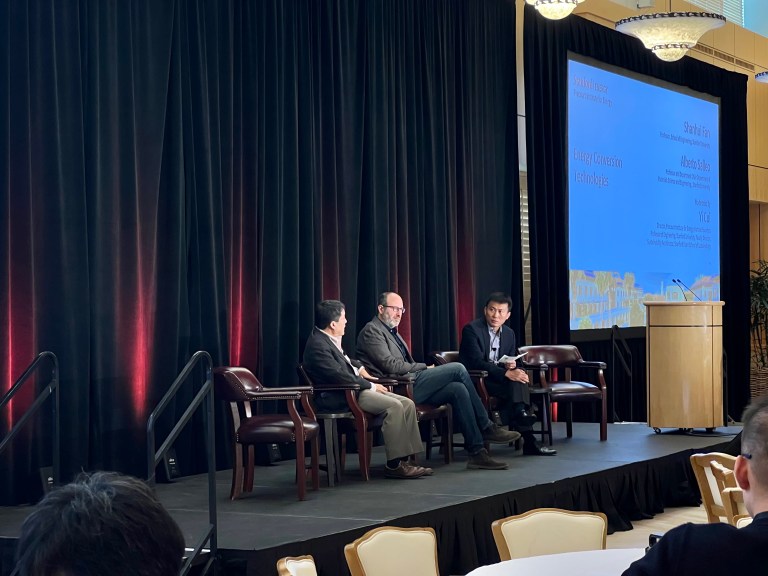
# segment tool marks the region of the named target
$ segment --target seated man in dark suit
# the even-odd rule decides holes
[[[503,419],[509,423],[510,429],[514,428],[522,434],[524,441],[523,454],[528,455],[555,455],[557,450],[537,445],[531,427],[537,418],[530,412],[530,396],[528,375],[524,370],[517,368],[516,361],[506,362],[503,366],[497,362],[503,357],[516,355],[516,339],[514,331],[504,324],[510,317],[512,301],[508,295],[498,292],[490,295],[484,308],[484,316],[469,323],[463,327],[460,348],[460,360],[470,370],[486,370],[489,375],[485,382],[488,393],[500,400],[499,410],[504,413]]]
[[[484,447],[484,441],[505,444],[520,438],[520,434],[501,429],[490,420],[465,367],[459,363],[451,363],[440,366],[430,366],[413,360],[404,341],[396,331],[405,311],[402,298],[394,292],[384,292],[379,296],[378,313],[363,329],[358,336],[357,349],[359,359],[373,375],[381,377],[413,375],[414,381],[414,398],[417,403],[440,405],[446,403],[451,404],[454,419],[464,436],[469,457],[467,469],[503,470],[509,468],[506,463],[492,459]]]
[[[407,397],[389,392],[387,388],[366,379],[371,377],[360,363],[349,358],[343,351],[341,344],[347,322],[343,303],[336,300],[325,300],[317,304],[315,314],[315,326],[305,348],[303,366],[315,386],[315,400],[319,410],[333,410],[346,409],[347,403],[343,391],[322,391],[322,387],[337,384],[359,384],[361,389],[356,400],[363,410],[375,415],[386,413],[382,427],[387,458],[385,477],[399,479],[411,479],[432,474],[432,469],[413,465],[407,461],[410,456],[423,450],[414,402]]]
[[[180,570],[185,549],[184,538],[177,524],[157,499],[149,486],[139,479],[110,472],[99,472],[91,475],[82,474],[72,483],[54,490],[47,494],[24,521],[16,550],[18,576],[71,576],[94,575],[133,576],[177,576]]]
[[[725,523],[695,524],[687,523],[669,531],[648,552],[644,557],[636,561],[624,572],[624,576],[700,576],[704,574],[737,574],[741,576],[765,574],[768,569],[768,395],[756,398],[743,414],[742,451],[735,462],[734,475],[743,492],[745,507],[754,520],[751,524],[740,529]]]

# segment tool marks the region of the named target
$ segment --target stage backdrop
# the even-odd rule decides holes
[[[724,344],[727,354],[727,402],[729,414],[738,419],[749,397],[749,288],[748,201],[746,76],[687,57],[675,63],[662,62],[637,40],[577,16],[554,22],[537,16],[532,6],[526,6],[524,16],[524,70],[526,81],[526,117],[532,283],[533,341],[569,343],[568,253],[567,249],[566,140],[567,55],[570,51],[639,73],[719,97],[721,101],[720,132],[720,198],[721,294],[726,304],[723,313]],[[620,416],[626,420],[645,420],[645,347],[633,342],[635,410],[630,414],[629,390],[608,390],[621,397]],[[610,361],[610,345],[604,341],[591,344],[583,342],[578,345],[586,359]],[[598,205],[594,207],[594,226],[603,228],[606,243],[623,231],[611,226]],[[680,362],[696,362],[697,358],[681,358]]]
[[[51,350],[59,356],[61,371],[64,482],[80,469],[115,469],[145,476],[145,419],[194,351],[208,350],[216,363],[248,366],[269,386],[293,385],[302,346],[312,327],[313,303],[324,298],[342,298],[351,319],[344,345],[353,354],[355,334],[375,312],[377,293],[388,288],[401,292],[408,310],[401,330],[419,358],[432,349],[456,348],[461,325],[477,315],[488,291],[507,290],[520,302],[520,249],[516,121],[514,4],[505,0],[427,0],[103,1],[9,0],[0,6],[0,222],[3,232],[0,244],[0,393],[6,391],[39,350]],[[48,462],[45,413],[0,460],[0,501],[33,500],[39,492],[36,468]],[[202,447],[200,416],[176,444],[183,472],[199,471]],[[8,430],[32,400],[31,389],[0,416],[0,433]],[[227,423],[221,405],[217,413],[220,466],[227,466]],[[171,411],[179,415],[194,392],[190,387]],[[515,308],[513,326],[520,325],[520,308]]]

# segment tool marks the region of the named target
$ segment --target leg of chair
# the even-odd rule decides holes
[[[344,432],[343,434],[339,435],[339,451],[336,453],[339,457],[337,465],[337,474],[336,479],[339,483],[345,470],[346,456],[347,453],[346,448],[347,436]]]
[[[247,448],[235,442],[234,445],[234,458],[232,476],[232,481],[230,497],[232,501],[236,499],[242,494],[243,472],[243,458],[242,451]]]
[[[601,402],[602,408],[601,412],[600,433],[600,441],[607,441],[607,399],[606,394],[604,394]]]
[[[572,426],[573,418],[573,403],[568,401],[567,406],[567,414],[566,418],[567,418],[566,422],[567,430],[567,438],[571,438],[573,434]]]
[[[249,445],[246,450],[245,473],[244,492],[253,492],[254,471],[255,465],[255,445]]]
[[[326,457],[326,464],[328,479],[328,487],[334,487],[337,474],[337,451],[336,420],[332,418],[326,418],[323,420],[324,432],[324,442]]]
[[[369,481],[370,479],[367,450],[368,444],[367,435],[368,437],[367,430],[363,427],[358,427],[356,438],[358,446],[358,455],[360,471],[364,481]]]
[[[319,490],[319,439],[317,435],[311,441],[311,468],[312,486],[315,491]]]
[[[426,431],[427,429],[425,444],[426,442],[425,456],[426,460],[430,460],[432,451],[433,443],[433,431],[434,421],[431,420],[426,422]]]
[[[306,490],[306,473],[305,450],[305,442],[303,438],[299,438],[298,435],[302,430],[297,431],[296,446],[296,472],[298,492],[298,499],[302,502],[305,498]]]
[[[549,439],[549,446],[553,446],[553,437],[551,415],[551,399],[549,394],[542,394],[542,419],[541,423],[542,429],[542,443],[544,440],[544,434],[548,435]]]
[[[447,405],[447,411],[445,415],[444,421],[441,422],[442,438],[442,446],[444,453],[444,462],[448,464],[452,463],[453,457],[453,437],[452,414],[452,409],[450,405]]]

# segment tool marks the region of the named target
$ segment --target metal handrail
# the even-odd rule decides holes
[[[621,363],[624,373],[629,377],[629,393],[630,419],[634,418],[633,411],[633,361],[631,351],[626,341],[620,331],[618,325],[611,326],[611,353],[612,357],[611,368],[611,381],[613,388],[613,392],[611,396],[612,402],[612,408],[614,421],[619,421],[615,406],[616,389],[615,382],[616,353],[618,352],[618,357]],[[625,354],[628,358],[629,362],[626,361]],[[621,347],[618,346],[621,342]]]
[[[53,395],[52,410],[53,429],[52,436],[52,452],[53,484],[57,485],[60,479],[60,418],[58,378],[59,371],[58,360],[55,354],[49,351],[45,351],[40,353],[3,397],[0,401],[0,411],[4,408],[20,390],[23,385],[45,358],[52,362],[52,370],[50,380],[46,386],[7,434],[0,444],[0,454],[5,449],[27,421],[36,413],[42,404],[49,396]]]
[[[156,468],[178,437],[182,429],[189,421],[200,404],[205,400],[207,420],[206,446],[208,469],[209,526],[196,544],[193,553],[187,557],[180,571],[180,576],[186,575],[190,570],[194,561],[201,553],[206,542],[209,542],[210,556],[201,573],[206,574],[212,564],[216,574],[215,560],[217,553],[217,528],[215,466],[215,437],[213,394],[212,357],[205,351],[198,351],[193,355],[148,419],[147,432],[148,483],[154,486],[156,475]],[[204,360],[206,377],[204,384],[182,416],[173,428],[159,449],[155,452],[155,424],[160,415],[164,411],[197,364]]]

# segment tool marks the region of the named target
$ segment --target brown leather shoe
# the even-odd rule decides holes
[[[503,470],[508,469],[508,465],[507,463],[494,460],[490,457],[487,451],[483,448],[475,454],[469,456],[467,463],[467,469]]]
[[[519,439],[522,435],[516,431],[505,430],[497,425],[492,423],[489,427],[483,430],[483,439],[488,442],[499,444],[508,444]]]
[[[401,461],[397,468],[393,469],[385,466],[385,477],[393,479],[413,479],[422,477],[426,473],[424,468],[417,466],[413,466],[404,461]]]

